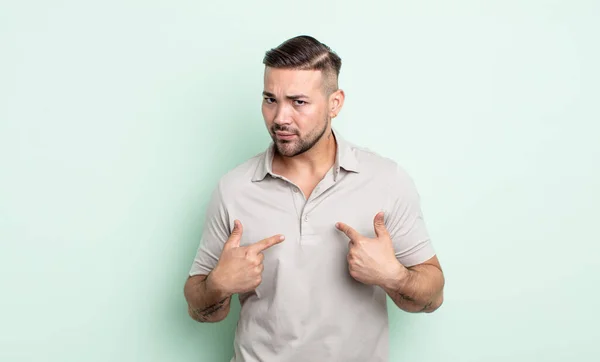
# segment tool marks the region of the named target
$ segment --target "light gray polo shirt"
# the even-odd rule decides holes
[[[348,238],[334,226],[340,220],[366,236],[375,238],[373,220],[378,211],[385,211],[385,223],[391,235],[398,260],[407,267],[423,262],[435,255],[423,218],[415,185],[405,171],[393,161],[345,141],[338,132],[333,132],[338,146],[335,163],[307,200],[300,189],[287,179],[272,172],[273,143],[262,153],[241,164],[222,177],[212,195],[199,247],[189,275],[207,274],[215,267],[224,244],[233,229],[235,219],[239,219],[243,226],[242,247],[276,234],[285,234],[286,240],[264,251],[264,268],[262,282],[254,292],[239,295],[241,309],[235,337],[233,362],[375,362],[388,361],[389,342],[386,292],[379,287],[363,284],[350,277],[347,264]]]

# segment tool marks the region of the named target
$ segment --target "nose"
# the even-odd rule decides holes
[[[291,115],[289,111],[287,106],[284,104],[278,104],[274,115],[274,123],[278,125],[287,125],[291,124]]]

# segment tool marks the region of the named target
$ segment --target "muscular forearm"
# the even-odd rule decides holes
[[[401,267],[396,277],[386,283],[383,288],[399,308],[405,311],[413,313],[424,312],[429,313],[434,311],[440,307],[443,301],[443,295],[444,277],[442,272],[437,266],[425,264],[426,265],[419,265],[409,268]]]
[[[188,303],[188,313],[193,319],[199,322],[217,322],[223,320],[229,314],[231,296],[223,293],[211,283],[211,278],[209,273],[208,277],[200,276],[191,278],[187,281],[184,289],[185,297]]]

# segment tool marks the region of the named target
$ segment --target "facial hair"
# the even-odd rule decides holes
[[[327,130],[329,122],[329,118],[325,118],[322,128],[315,129],[304,137],[300,137],[297,131],[286,127],[282,127],[275,124],[271,127],[271,134],[277,153],[286,157],[293,157],[304,153],[312,148],[324,135]],[[290,132],[296,135],[296,139],[291,141],[285,140],[278,140],[275,135],[276,131]]]

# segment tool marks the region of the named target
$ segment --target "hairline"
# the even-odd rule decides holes
[[[339,90],[338,79],[335,69],[329,67],[325,68],[321,68],[315,67],[310,64],[305,65],[297,66],[279,66],[265,65],[265,74],[268,68],[275,69],[289,70],[302,71],[319,71],[321,74],[322,82],[321,89],[323,89],[326,96],[328,97],[332,94]]]

